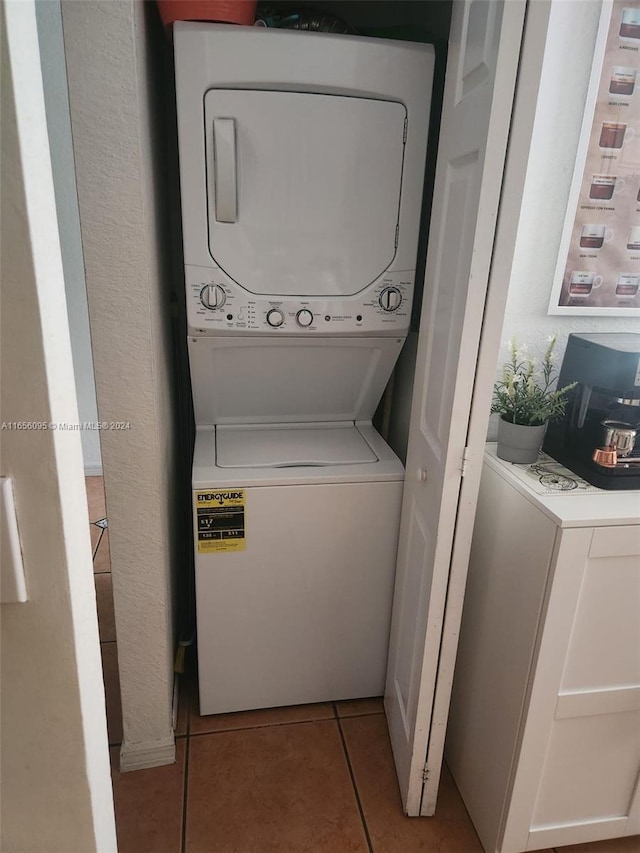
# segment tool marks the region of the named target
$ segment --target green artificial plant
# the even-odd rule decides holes
[[[510,358],[503,366],[501,379],[495,382],[494,387],[491,412],[500,414],[503,420],[520,425],[539,426],[551,421],[559,420],[564,414],[567,402],[566,392],[575,386],[575,382],[560,389],[553,389],[557,379],[554,355],[556,336],[549,336],[548,343],[538,367],[535,357],[529,355],[527,345],[519,345],[514,336],[508,342]]]

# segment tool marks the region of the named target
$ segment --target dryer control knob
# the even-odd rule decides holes
[[[200,299],[205,308],[212,310],[220,308],[226,303],[226,294],[224,290],[220,285],[210,284],[202,288],[200,295]]]
[[[310,310],[306,309],[302,309],[296,314],[296,319],[299,325],[303,327],[309,327],[313,322],[313,314]]]
[[[282,311],[278,309],[271,309],[267,314],[266,319],[268,324],[272,327],[276,328],[281,326],[284,322],[284,315]]]
[[[400,306],[402,301],[402,295],[399,289],[392,287],[387,287],[382,290],[379,299],[379,303],[383,310],[390,312],[397,310]]]

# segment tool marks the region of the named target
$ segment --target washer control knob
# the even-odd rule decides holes
[[[223,288],[220,285],[210,284],[202,288],[200,295],[200,299],[204,307],[213,310],[220,308],[226,303],[226,294]]]
[[[387,287],[382,290],[379,299],[379,303],[382,309],[388,312],[392,312],[398,309],[402,302],[402,295],[399,289],[395,287]]]
[[[271,309],[267,314],[266,319],[268,324],[272,327],[276,328],[281,326],[284,322],[284,315],[282,311],[278,309]]]
[[[313,314],[310,310],[306,309],[302,309],[297,312],[296,319],[298,324],[303,327],[309,327],[313,322]]]

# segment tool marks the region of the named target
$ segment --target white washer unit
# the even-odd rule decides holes
[[[201,714],[375,695],[383,691],[404,468],[370,423],[403,344],[411,314],[433,68],[432,46],[347,36],[179,22],[174,31],[189,354],[197,430],[193,474],[198,652]]]

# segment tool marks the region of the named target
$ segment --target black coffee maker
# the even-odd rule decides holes
[[[567,393],[568,402],[563,420],[548,426],[543,448],[546,453],[592,484],[604,489],[640,489],[640,333],[594,333],[590,334],[570,334],[558,381],[559,388],[575,382],[576,386]]]

